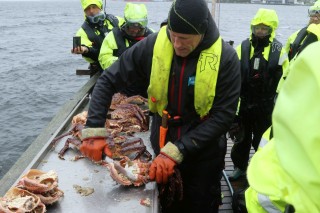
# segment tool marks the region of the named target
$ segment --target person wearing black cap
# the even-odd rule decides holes
[[[149,109],[153,114],[150,132],[150,140],[156,156],[149,169],[149,177],[151,181],[155,181],[160,185],[168,184],[168,178],[174,174],[175,168],[179,169],[183,182],[183,200],[174,200],[171,207],[161,199],[162,212],[217,212],[221,201],[220,181],[223,168],[226,149],[226,140],[225,135],[233,120],[237,107],[241,82],[239,59],[234,49],[222,40],[217,27],[204,0],[174,0],[168,15],[168,24],[162,27],[159,32],[150,35],[123,53],[110,67],[105,70],[98,80],[93,91],[88,112],[86,127],[82,132],[83,137],[87,136],[92,140],[83,140],[80,150],[82,154],[97,161],[102,159],[102,154],[107,144],[96,137],[95,133],[106,131],[104,127],[107,113],[113,94],[129,86],[137,80],[143,79],[148,88]],[[165,110],[170,116],[164,147],[158,143],[162,116]]]

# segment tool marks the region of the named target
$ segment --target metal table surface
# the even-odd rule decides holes
[[[128,186],[122,186],[118,184],[110,177],[108,169],[103,166],[95,164],[87,159],[82,159],[75,161],[72,160],[75,156],[80,154],[79,151],[74,148],[67,151],[64,156],[65,160],[58,159],[58,153],[64,145],[66,138],[59,141],[55,148],[48,152],[46,156],[42,160],[37,169],[47,172],[47,171],[52,170],[57,172],[59,180],[59,188],[64,191],[64,196],[56,203],[50,206],[47,206],[47,212],[105,212],[110,213],[117,212],[135,212],[144,213],[159,212],[157,187],[155,182],[151,182],[145,185],[138,187]],[[82,187],[89,187],[94,189],[93,193],[87,196],[82,196],[74,189],[73,185],[78,185]],[[142,138],[148,150],[152,153],[149,143],[149,132],[137,133],[134,135]],[[140,200],[149,198],[151,202],[151,206],[145,206],[140,204]]]
[[[67,137],[59,141],[53,150],[50,142],[54,137],[68,131],[73,116],[88,108],[89,98],[89,94],[100,74],[96,74],[61,108],[57,114],[29,147],[0,181],[0,196],[4,196],[7,190],[16,185],[22,175],[31,169],[38,169],[45,172],[52,170],[57,172],[59,180],[59,188],[64,192],[64,196],[57,202],[52,205],[47,205],[47,212],[94,212],[106,212],[110,213],[117,212],[124,212],[155,213],[159,213],[158,196],[158,190],[155,182],[151,182],[145,185],[138,187],[129,186],[125,187],[118,184],[111,178],[107,168],[96,164],[87,159],[81,159],[77,161],[73,161],[74,157],[81,153],[75,149],[69,149],[65,154],[65,160],[59,159],[58,153],[64,145]],[[82,196],[74,189],[73,185],[78,185],[82,187],[89,187],[94,189],[93,193],[87,196]],[[153,153],[149,140],[149,132],[137,133],[134,136],[142,138],[149,152]],[[146,199],[149,198],[151,202],[151,206],[144,206],[140,204],[141,199]]]

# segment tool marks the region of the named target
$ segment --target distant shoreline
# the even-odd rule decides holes
[[[221,2],[217,2],[221,4],[227,3],[225,4],[251,4],[270,5],[282,5],[301,6],[311,6],[314,4],[312,3],[295,4],[291,3],[286,4],[278,3],[264,3],[256,2],[252,3],[248,2],[239,2],[232,0],[224,0]],[[75,2],[79,0],[0,0],[0,2],[40,2]],[[161,2],[173,2],[170,0],[111,0],[109,1],[120,2]],[[212,3],[212,1],[211,0],[207,0],[208,3]]]

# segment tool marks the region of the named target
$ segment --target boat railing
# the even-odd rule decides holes
[[[80,111],[81,105],[86,101],[88,101],[88,96],[91,92],[100,74],[96,73],[95,75],[91,77],[87,83],[73,96],[70,100],[66,102],[58,112],[52,119],[47,126],[37,137],[11,168],[3,177],[0,181],[0,196],[2,196],[16,183],[20,176],[30,169],[37,167],[43,157],[51,148],[50,143],[53,138],[65,131],[66,123],[70,122],[72,118],[76,113]]]

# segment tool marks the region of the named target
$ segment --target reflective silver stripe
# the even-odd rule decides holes
[[[275,206],[274,206],[268,196],[258,193],[258,200],[262,208],[269,213],[281,213],[281,211]]]
[[[259,144],[259,147],[262,148],[268,143],[268,139],[267,141],[266,139],[262,137]]]
[[[288,58],[288,54],[287,53],[283,53],[281,57],[279,57],[278,65],[281,65],[279,66],[283,65],[284,61]]]

